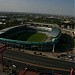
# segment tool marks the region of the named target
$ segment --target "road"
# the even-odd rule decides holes
[[[24,64],[27,64],[37,66],[48,69],[52,69],[52,70],[60,72],[64,74],[65,75],[65,74],[68,75],[70,72],[71,67],[73,67],[74,69],[75,70],[75,64],[75,63],[71,62],[64,61],[60,60],[62,61],[56,59],[52,59],[50,58],[44,57],[33,55],[28,54],[16,51],[6,50],[8,51],[5,51],[4,55],[4,59],[9,60],[15,61],[13,62],[18,64],[15,65],[20,64],[21,64],[22,67],[22,64],[24,68]],[[74,74],[75,72],[74,70]]]

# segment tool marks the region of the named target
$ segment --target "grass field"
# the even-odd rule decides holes
[[[34,34],[36,33],[34,33],[30,32],[32,33],[28,32],[23,32],[25,33],[21,34],[22,35],[18,37],[17,40],[26,41],[27,41],[28,38]]]
[[[22,31],[24,32],[16,32],[11,34],[6,37],[7,39],[11,39],[16,40],[24,41],[37,42],[42,42],[46,40],[47,35],[44,33],[31,32],[27,31]]]
[[[27,41],[36,42],[41,42],[45,41],[46,37],[46,34],[41,33],[38,33],[34,34],[27,39]]]
[[[18,36],[17,40],[25,41],[38,42],[43,42],[46,38],[47,37],[46,34],[42,33],[36,33],[29,32],[21,34],[21,36]]]

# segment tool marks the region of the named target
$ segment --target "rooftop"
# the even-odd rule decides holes
[[[21,70],[17,75],[39,75],[39,73],[32,71]]]

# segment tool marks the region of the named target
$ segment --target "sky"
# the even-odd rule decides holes
[[[0,11],[6,11],[21,12],[36,13],[51,14],[66,15],[74,16],[75,14],[74,15],[75,11],[75,7],[74,3],[75,5],[75,0],[0,0]]]

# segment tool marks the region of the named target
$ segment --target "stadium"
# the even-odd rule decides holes
[[[8,46],[10,46],[22,49],[31,50],[32,50],[47,51],[52,50],[54,45],[58,42],[59,38],[61,35],[61,31],[58,27],[52,26],[47,27],[46,25],[40,26],[36,24],[37,25],[33,24],[24,24],[26,25],[22,25],[11,27],[1,30],[2,33],[0,33],[0,43],[5,44]]]

